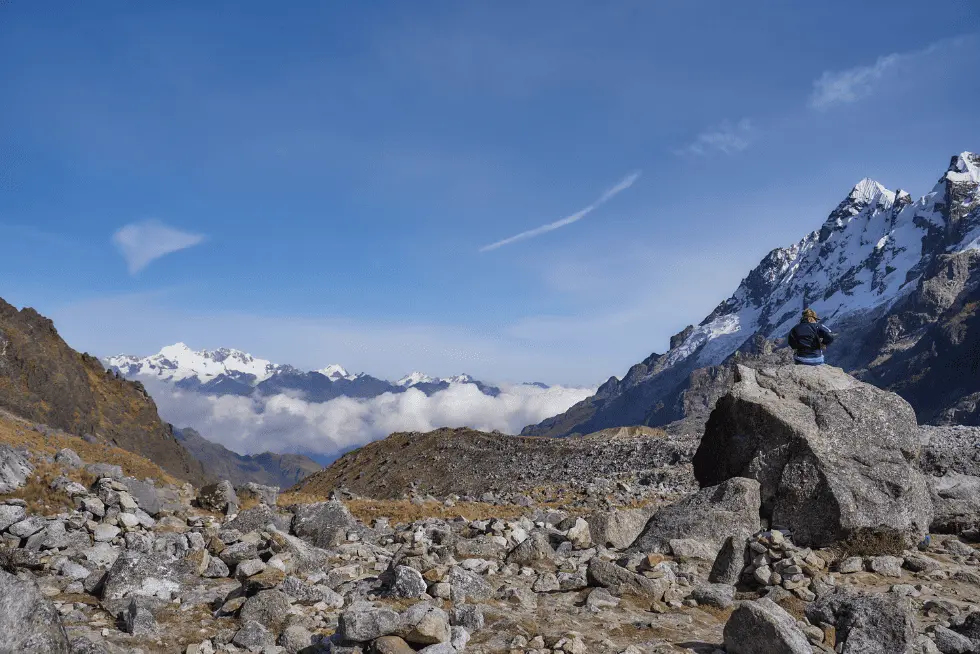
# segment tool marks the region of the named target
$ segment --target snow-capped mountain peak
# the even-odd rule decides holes
[[[894,202],[895,194],[880,183],[870,178],[862,178],[853,188],[847,198],[853,201],[868,204],[876,203],[880,199],[884,199],[889,205]]]
[[[106,364],[119,370],[126,376],[146,376],[174,382],[195,378],[203,383],[222,375],[227,375],[239,378],[245,376],[252,379],[252,383],[258,383],[272,376],[278,367],[267,360],[256,358],[243,351],[225,348],[211,351],[207,350],[194,351],[183,342],[163,347],[157,354],[142,358],[126,355],[106,358]]]
[[[410,387],[424,383],[435,383],[440,380],[429,376],[417,371],[414,371],[395,382],[395,386]]]
[[[332,380],[346,379],[351,380],[355,379],[358,375],[352,375],[342,366],[338,364],[332,364],[316,371],[317,372]]]

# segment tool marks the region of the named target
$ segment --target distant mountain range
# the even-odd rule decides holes
[[[968,152],[955,156],[932,190],[915,201],[905,190],[892,191],[872,179],[861,180],[818,228],[788,247],[774,249],[741,282],[735,292],[702,321],[673,336],[667,353],[656,353],[632,367],[622,380],[612,376],[595,394],[561,414],[523,429],[525,435],[563,436],[628,425],[662,425],[688,417],[693,407],[710,410],[714,400],[703,393],[710,379],[730,379],[722,369],[737,357],[750,358],[780,344],[807,305],[813,308],[839,336],[828,352],[828,361],[872,383],[898,392],[914,406],[921,422],[980,423],[980,155]]]
[[[186,448],[203,466],[209,475],[217,479],[227,479],[237,486],[250,482],[279,487],[283,489],[294,485],[323,467],[306,456],[295,454],[280,454],[268,452],[254,455],[240,455],[218,444],[205,439],[192,428],[175,429],[174,434],[178,442]]]
[[[272,395],[289,391],[303,393],[306,400],[312,402],[324,402],[338,397],[371,398],[387,393],[399,393],[414,389],[430,395],[454,385],[473,384],[485,395],[495,397],[501,393],[499,388],[462,374],[446,378],[437,378],[415,371],[393,383],[364,373],[350,374],[342,365],[332,364],[317,370],[308,371],[258,358],[239,350],[226,348],[194,351],[182,342],[162,348],[157,354],[145,357],[122,355],[103,358],[106,367],[130,379],[150,378],[170,383],[178,388],[210,395],[233,395],[248,396],[256,393]]]

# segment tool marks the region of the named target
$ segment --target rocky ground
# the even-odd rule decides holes
[[[902,400],[834,370],[789,368],[743,373],[709,421],[708,436],[684,457],[638,458],[641,476],[626,461],[588,461],[590,456],[621,456],[639,444],[673,452],[663,434],[623,433],[623,451],[584,439],[571,446],[567,469],[557,449],[547,457],[483,446],[481,467],[534,464],[524,486],[493,483],[484,491],[471,479],[443,483],[471,491],[440,493],[415,469],[398,476],[373,499],[335,480],[357,478],[350,463],[331,473],[332,498],[251,484],[235,489],[228,481],[196,489],[168,478],[138,479],[127,459],[115,465],[83,460],[71,449],[0,447],[0,609],[0,652],[162,652],[509,653],[534,654],[687,652],[745,654],[833,652],[889,654],[980,651],[980,477],[976,476],[977,431],[946,428],[919,430]],[[452,461],[452,447],[444,447],[431,460]],[[562,490],[554,471],[563,469],[572,481]],[[452,443],[455,432],[440,432],[435,442]],[[465,470],[455,464],[439,463],[459,477]],[[751,428],[757,438],[728,441]],[[398,434],[392,453],[412,439]],[[698,491],[694,478],[712,480]],[[479,458],[469,446],[463,460]]]

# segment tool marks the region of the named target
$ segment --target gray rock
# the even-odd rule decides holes
[[[133,598],[130,602],[124,614],[124,621],[126,632],[135,636],[152,636],[157,632],[158,626],[153,611],[153,605],[144,598]]]
[[[297,573],[320,570],[327,566],[330,558],[330,553],[320,548],[316,547],[297,537],[289,535],[277,529],[271,529],[270,534],[270,546],[280,559],[285,562],[288,573]]]
[[[314,641],[314,637],[312,632],[303,626],[298,624],[294,624],[285,628],[277,643],[290,654],[295,654],[303,650],[311,647]]]
[[[192,578],[185,563],[155,552],[141,552],[125,551],[118,558],[106,574],[102,594],[102,604],[112,613],[117,613],[126,608],[131,598],[138,597],[157,598],[168,601],[180,592],[182,582],[189,582]]]
[[[719,584],[707,584],[696,587],[691,594],[692,598],[697,601],[699,605],[713,606],[718,608],[725,609],[731,606],[734,601],[735,589],[733,585]]]
[[[208,578],[218,578],[229,577],[231,573],[229,567],[220,559],[216,557],[210,557],[204,571],[203,571],[202,576]]]
[[[451,598],[454,603],[461,603],[469,601],[480,602],[488,600],[493,594],[494,590],[487,581],[480,576],[455,565],[448,573],[446,580],[451,589]]]
[[[136,501],[140,509],[150,516],[157,516],[160,512],[162,508],[163,502],[161,498],[161,490],[157,488],[154,484],[147,481],[140,481],[133,477],[126,477],[120,480],[127,488],[129,493]]]
[[[350,512],[339,500],[330,501],[298,506],[292,520],[292,530],[295,535],[318,548],[329,548],[343,543],[346,539],[347,533],[356,529],[357,524]]]
[[[806,616],[812,624],[828,623],[836,627],[836,640],[841,654],[892,654],[905,652],[914,645],[916,633],[906,600],[894,594],[861,595],[839,588],[808,605],[806,609]]]
[[[585,606],[591,612],[598,613],[605,609],[610,609],[615,608],[619,605],[620,600],[612,595],[604,588],[599,587],[591,590],[586,599]]]
[[[203,486],[198,493],[197,500],[198,505],[203,509],[220,513],[232,514],[238,512],[239,502],[233,486],[227,479],[216,483]]]
[[[301,604],[314,604],[322,601],[333,608],[342,608],[344,604],[344,597],[326,586],[307,583],[294,576],[287,576],[276,588]]]
[[[748,543],[748,538],[752,535],[745,531],[731,536],[726,539],[713,564],[708,577],[709,582],[733,585],[737,583],[741,576],[742,572],[750,561]]]
[[[891,556],[877,556],[871,558],[869,566],[871,571],[884,576],[895,577],[901,577],[901,571],[903,562],[902,558]]]
[[[641,534],[630,547],[631,551],[670,553],[671,541],[677,539],[692,539],[708,544],[713,553],[708,560],[714,561],[727,540],[731,535],[758,532],[761,527],[759,515],[760,485],[755,479],[733,478],[714,486],[699,491],[657,511],[649,521]]]
[[[0,504],[0,532],[5,531],[8,527],[25,519],[27,514],[24,507],[4,504]]]
[[[83,636],[72,639],[70,643],[70,650],[71,654],[110,654],[109,650],[99,643],[93,641],[88,637]]]
[[[449,617],[447,613],[441,609],[425,603],[419,603],[405,610],[400,617],[401,622],[398,633],[406,642],[418,645],[429,645],[449,641],[451,635]]]
[[[40,531],[46,526],[46,521],[41,517],[31,515],[20,521],[9,526],[7,531],[16,536],[22,538],[27,538]]]
[[[654,505],[636,509],[612,509],[590,515],[586,519],[589,525],[592,540],[595,544],[616,549],[624,549],[630,546],[641,533],[656,509]]]
[[[959,533],[975,527],[980,521],[980,477],[954,473],[948,473],[940,477],[928,477],[934,510],[930,531],[937,533]]]
[[[655,601],[660,601],[671,584],[666,578],[652,579],[634,573],[614,563],[594,558],[589,561],[587,572],[587,578],[590,586],[597,586],[607,588],[615,595],[630,594],[645,596]]]
[[[406,566],[398,565],[391,572],[389,591],[392,596],[407,599],[414,599],[421,598],[426,592],[427,588],[427,584],[421,573],[414,569]]]
[[[936,625],[933,632],[935,644],[938,650],[943,654],[971,654],[977,651],[973,642],[968,638],[941,625]]]
[[[974,611],[966,616],[962,623],[952,626],[953,630],[958,633],[965,636],[971,640],[980,643],[980,611]]]
[[[513,549],[506,557],[506,562],[524,566],[528,566],[540,570],[553,570],[555,566],[555,560],[556,552],[550,543],[548,534],[545,530],[537,529],[530,533],[529,537]]]
[[[289,596],[278,590],[266,590],[258,593],[247,600],[241,608],[240,617],[242,621],[254,621],[262,625],[271,631],[280,633],[285,625],[286,618],[289,613],[290,607]]]
[[[241,499],[252,498],[263,504],[271,506],[276,506],[278,501],[279,487],[262,485],[254,482],[248,482],[238,488],[237,493]]]
[[[123,472],[121,466],[103,463],[85,464],[85,470],[94,477],[99,478],[105,478],[119,480],[123,478]]]
[[[64,467],[75,469],[80,468],[83,464],[82,460],[76,452],[69,448],[64,448],[55,454],[55,463]]]
[[[68,639],[59,614],[52,604],[41,593],[37,585],[33,582],[23,581],[6,572],[0,571],[0,652],[28,652],[40,654],[68,654],[69,650]]]
[[[239,511],[235,518],[225,524],[225,529],[235,529],[244,533],[259,530],[265,530],[269,525],[273,525],[280,531],[288,530],[291,518],[287,515],[280,514],[271,507],[264,503],[250,509]]]
[[[338,634],[343,641],[361,642],[370,641],[384,636],[397,634],[402,624],[400,615],[392,609],[381,607],[377,607],[365,602],[357,602],[339,615]]]
[[[108,524],[98,524],[93,532],[93,539],[97,542],[110,542],[121,533],[121,529],[116,526]]]
[[[231,642],[236,645],[252,652],[260,651],[264,648],[275,644],[275,636],[271,633],[262,625],[254,621],[243,620],[241,627],[235,635]]]
[[[797,545],[823,546],[852,537],[867,542],[878,538],[898,549],[915,546],[928,530],[932,515],[932,505],[925,479],[916,466],[920,446],[914,410],[899,396],[858,381],[837,368],[826,366],[787,366],[757,370],[738,366],[735,387],[717,402],[693,461],[695,474],[702,486],[714,484],[736,477],[750,477],[761,482],[762,514],[775,526],[789,528]]]
[[[724,628],[724,643],[728,654],[812,654],[812,649],[806,636],[796,623],[793,617],[778,605],[765,597],[755,601],[743,602],[734,610]]]
[[[451,609],[450,614],[450,624],[453,626],[459,626],[463,627],[472,633],[483,629],[485,625],[485,619],[483,609],[480,605],[464,604],[458,604]]]
[[[0,444],[0,494],[10,493],[24,485],[33,471],[33,467],[24,455],[5,444]]]
[[[220,552],[219,557],[224,563],[231,567],[235,566],[239,563],[245,561],[259,558],[258,550],[255,543],[247,541],[240,541],[225,548]]]

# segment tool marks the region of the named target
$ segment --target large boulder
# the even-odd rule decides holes
[[[22,580],[11,574],[0,570],[0,652],[29,652],[37,654],[68,654],[69,648],[68,639],[59,614],[51,602],[44,597],[35,583]]]
[[[595,544],[616,549],[623,549],[629,547],[642,531],[655,510],[653,504],[635,509],[611,509],[595,513],[586,518],[589,527],[592,540]]]
[[[244,534],[256,530],[264,530],[271,524],[281,531],[288,531],[291,518],[287,515],[282,515],[266,504],[260,504],[252,508],[239,511],[235,518],[225,524],[225,529],[236,529]]]
[[[724,642],[726,650],[729,654],[809,654],[813,651],[805,635],[796,623],[795,619],[781,607],[767,598],[762,598],[756,601],[744,602],[734,610],[724,628]]]
[[[972,476],[956,473],[949,473],[940,477],[928,477],[929,481],[934,509],[930,531],[941,533],[957,533],[976,528],[980,523],[980,477]]]
[[[292,530],[295,535],[313,545],[320,548],[329,548],[343,543],[346,539],[348,532],[356,529],[357,523],[347,508],[340,501],[333,500],[326,502],[321,502],[297,506],[292,521]]]
[[[200,490],[197,497],[197,502],[200,507],[206,510],[222,513],[231,514],[238,512],[239,501],[232,484],[226,480],[204,486]]]
[[[856,542],[899,541],[895,547],[916,545],[928,530],[933,510],[926,481],[916,466],[920,445],[914,411],[908,403],[897,395],[858,381],[839,369],[827,366],[787,366],[757,370],[739,366],[732,390],[717,402],[693,461],[695,475],[702,486],[711,486],[735,477],[750,477],[761,482],[762,515],[774,526],[791,531],[796,544],[822,546],[850,538]]]
[[[140,552],[128,550],[120,555],[106,574],[102,594],[102,604],[110,613],[117,614],[128,606],[132,598],[143,597],[169,601],[179,594],[182,584],[189,583],[194,579],[193,570],[188,562],[179,560],[161,552]]]
[[[838,651],[842,654],[903,654],[910,651],[915,641],[916,632],[912,616],[909,609],[908,600],[892,593],[886,594],[863,595],[837,588],[806,607],[806,616],[812,624],[826,623],[835,626]]]
[[[10,493],[24,485],[33,471],[33,467],[24,455],[5,444],[0,444],[0,494]]]
[[[651,517],[643,531],[631,545],[633,551],[672,553],[672,541],[692,541],[702,544],[706,557],[713,561],[728,539],[735,534],[755,533],[761,529],[760,516],[760,484],[753,479],[735,478],[697,492],[659,510]]]

